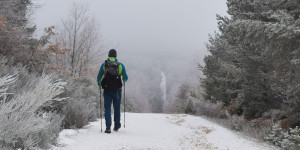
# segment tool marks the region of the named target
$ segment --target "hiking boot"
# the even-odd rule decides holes
[[[111,131],[110,127],[108,128],[106,128],[105,133],[111,133]]]
[[[117,124],[116,124],[113,129],[114,131],[118,131],[121,127],[121,123]]]

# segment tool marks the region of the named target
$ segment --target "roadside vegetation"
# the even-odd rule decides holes
[[[205,66],[199,66],[205,77],[201,79],[199,87],[189,88],[189,85],[183,84],[178,95],[178,101],[179,111],[182,112],[211,117],[220,123],[232,129],[244,132],[257,138],[268,141],[284,149],[299,149],[300,145],[300,134],[298,128],[300,124],[300,44],[299,40],[300,22],[299,13],[300,15],[299,1],[295,0],[285,0],[287,1],[275,0],[262,1],[254,0],[228,0],[227,4],[229,16],[217,16],[219,28],[218,32],[211,36],[207,44],[207,48],[211,54],[205,57]]]

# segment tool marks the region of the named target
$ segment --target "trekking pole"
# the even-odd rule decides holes
[[[102,98],[101,86],[99,86],[100,92],[100,111],[101,125],[101,133],[102,131],[102,109],[101,96]]]
[[[125,92],[125,81],[124,83],[124,129],[125,127],[125,117],[126,107],[126,103],[125,102],[126,100],[125,95],[126,97]]]

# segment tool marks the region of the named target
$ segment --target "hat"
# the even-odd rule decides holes
[[[108,57],[117,57],[117,53],[115,49],[111,49],[108,54]]]

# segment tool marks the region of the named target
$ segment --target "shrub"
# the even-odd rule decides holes
[[[215,104],[208,101],[200,100],[199,100],[194,103],[194,108],[196,112],[197,115],[201,115],[215,118],[224,118],[226,113],[222,112],[222,104]]]
[[[281,147],[282,149],[289,150],[296,150],[300,148],[300,129],[297,127],[293,129],[291,128],[287,131],[285,131],[281,128],[279,124],[275,124],[272,128],[272,129],[268,135],[264,138],[265,140],[270,142],[275,145]]]
[[[194,102],[190,99],[187,104],[184,110],[185,113],[188,114],[194,114],[195,113],[193,103]]]
[[[291,127],[293,127],[300,126],[300,112],[294,114],[292,114],[290,118],[290,123]]]
[[[193,87],[187,83],[183,83],[180,87],[178,91],[177,96],[175,101],[177,109],[176,111],[179,113],[183,113],[199,115],[216,118],[221,118],[225,117],[225,113],[222,110],[222,103],[213,103],[209,101],[203,100],[202,93],[198,91],[202,91],[198,88],[200,87]]]
[[[246,134],[246,135],[260,139],[263,139],[267,133],[269,133],[271,129],[271,126],[263,121],[256,125],[253,124],[245,119],[244,116],[230,115],[226,110],[225,113],[227,118],[215,118],[214,120],[228,128],[234,130],[240,131]]]
[[[0,85],[2,100],[0,106],[0,147],[6,147],[32,149],[32,148],[44,146],[43,144],[57,136],[53,135],[60,129],[59,126],[52,126],[60,120],[54,117],[55,116],[51,114],[49,118],[43,118],[37,114],[38,109],[46,102],[51,100],[60,101],[64,99],[57,96],[64,92],[64,88],[65,82],[57,81],[53,81],[51,75],[47,75],[43,74],[41,77],[35,76],[34,80],[27,81],[30,86],[26,87],[27,91],[23,91],[18,94],[14,97],[10,99],[8,99],[4,96],[7,89],[7,83],[11,84],[15,81],[17,77],[9,76],[0,79]],[[53,128],[50,130],[48,129]]]
[[[86,125],[91,121],[95,121],[99,112],[99,102],[98,98],[100,94],[99,95],[99,91],[98,87],[95,81],[94,83],[92,79],[86,79],[88,78],[83,79],[79,78],[69,78],[68,80],[67,78],[68,84],[66,88],[66,92],[62,95],[69,97],[69,99],[63,109],[63,114],[65,115],[65,119],[63,121],[63,127],[66,128],[81,128]]]
[[[55,143],[57,138],[59,134],[62,129],[62,122],[64,118],[65,117],[59,114],[53,113],[44,113],[43,115],[45,120],[49,122],[50,122],[48,126],[41,132],[39,133],[40,137],[40,143],[41,147],[48,148],[50,148],[47,146],[51,143]]]
[[[66,129],[73,128],[81,128],[86,125],[87,125],[89,121],[94,121],[96,118],[97,113],[95,109],[92,109],[96,106],[92,106],[90,103],[83,99],[79,100],[72,99],[67,102],[67,104],[63,110],[65,117],[63,123],[64,128],[68,128]]]
[[[270,118],[275,121],[278,121],[288,117],[289,115],[289,114],[288,110],[275,109],[271,109],[271,110],[264,113],[263,113],[262,117],[266,119]]]

